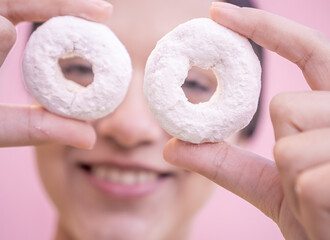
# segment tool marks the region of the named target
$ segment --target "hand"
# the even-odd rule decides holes
[[[270,109],[276,140],[274,151],[275,162],[263,158],[226,143],[194,145],[173,139],[167,144],[164,150],[164,156],[167,161],[182,168],[198,172],[253,204],[276,222],[287,240],[300,240],[309,239],[318,240],[330,238],[330,128],[330,63],[330,45],[327,39],[318,32],[285,19],[257,9],[241,8],[225,3],[215,3],[211,9],[211,17],[217,22],[251,39],[260,45],[281,55],[296,64],[302,70],[307,82],[313,90],[325,90],[300,93],[292,93],[280,94],[272,100]]]
[[[53,114],[38,106],[27,106],[25,107],[11,106],[0,104],[0,147],[9,146],[28,145],[52,142],[57,142],[83,148],[91,148],[96,140],[96,136],[92,126],[84,122],[65,118]],[[16,33],[14,25],[22,21],[45,21],[52,17],[60,15],[71,15],[84,18],[89,20],[106,23],[110,16],[112,9],[112,5],[102,0],[72,0],[68,1],[56,0],[18,0],[14,1],[10,0],[0,0],[0,68],[16,40]]]

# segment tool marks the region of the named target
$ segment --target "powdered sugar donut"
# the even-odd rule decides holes
[[[30,91],[41,105],[50,111],[60,115],[82,120],[93,120],[104,116],[112,112],[121,102],[126,94],[131,77],[132,68],[130,58],[125,48],[109,28],[101,24],[70,16],[52,18],[37,29],[32,35],[26,47],[23,59],[23,71],[26,85]],[[86,87],[84,87],[72,81],[65,79],[58,63],[59,58],[67,57],[69,56],[79,56],[89,61],[92,65],[94,75],[94,79],[92,83]]]
[[[207,18],[200,18],[191,20],[178,26],[159,41],[149,57],[145,71],[144,92],[151,110],[162,127],[171,135],[182,140],[194,143],[211,142],[217,142],[227,137],[232,133],[246,126],[252,118],[257,108],[261,82],[261,67],[259,61],[247,39]],[[218,86],[214,94],[208,102],[193,104],[188,101],[181,87],[187,76],[188,71],[193,65],[205,69],[212,69],[218,81]]]

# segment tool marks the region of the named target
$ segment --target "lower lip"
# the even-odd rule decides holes
[[[110,196],[117,198],[126,199],[136,198],[143,197],[147,196],[157,191],[169,178],[169,177],[158,179],[153,182],[147,183],[143,183],[131,185],[122,184],[120,183],[110,182],[100,179],[96,177],[90,173],[86,173],[86,174],[93,186]]]

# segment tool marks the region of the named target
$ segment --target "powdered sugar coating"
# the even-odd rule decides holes
[[[26,86],[40,104],[50,111],[63,116],[83,120],[91,120],[100,118],[112,112],[121,102],[126,94],[131,77],[132,68],[130,58],[125,48],[111,30],[103,24],[92,22],[79,18],[68,16],[56,17],[49,20],[41,26],[33,33],[28,42],[25,51],[23,59],[23,70]],[[65,79],[58,63],[58,59],[69,55],[74,56],[79,56],[87,60],[92,64],[94,75],[94,79],[92,83],[86,87],[84,87],[72,81]]]
[[[247,39],[207,18],[200,18],[191,20],[177,27],[162,38],[157,44],[148,59],[145,72],[144,87],[144,92],[151,110],[162,127],[170,134],[179,139],[193,143],[212,142],[218,142],[246,126],[251,120],[257,108],[261,85],[261,67],[259,61]],[[208,102],[193,104],[188,101],[181,87],[185,80],[189,70],[193,65],[205,69],[212,69],[218,81],[218,87],[214,94]]]

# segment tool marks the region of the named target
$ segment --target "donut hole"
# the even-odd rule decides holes
[[[211,69],[203,69],[196,66],[193,66],[188,72],[187,76],[182,86],[181,86],[183,91],[189,102],[196,104],[205,102],[209,101],[215,92],[217,88],[217,81],[216,77],[214,73]]]
[[[64,56],[61,58],[59,58],[58,63],[59,66],[65,79],[68,80],[72,81],[82,86],[82,87],[86,87],[92,83],[94,79],[94,75],[93,68],[92,64],[87,60],[79,56]]]

